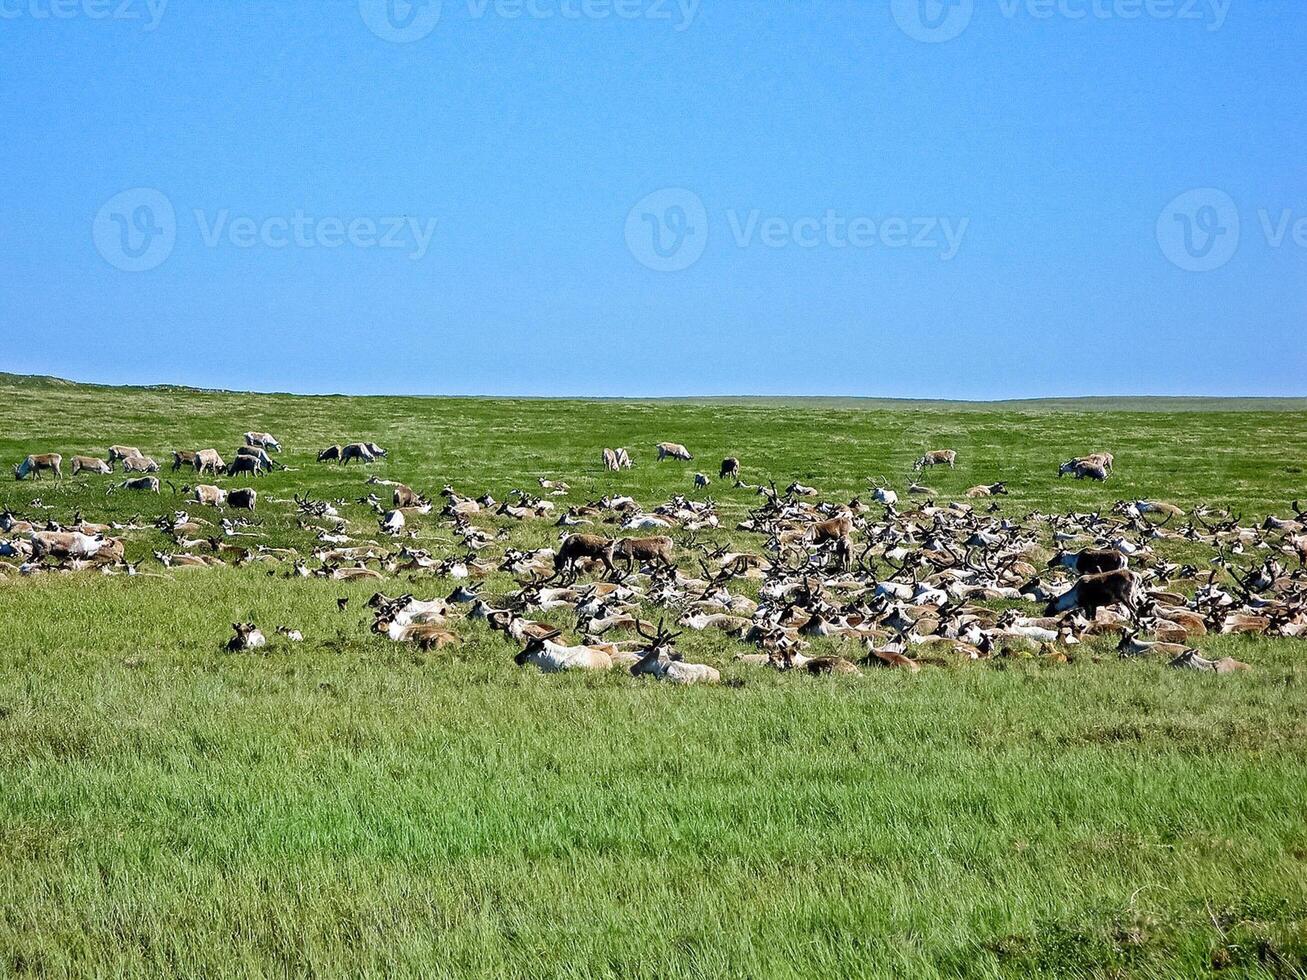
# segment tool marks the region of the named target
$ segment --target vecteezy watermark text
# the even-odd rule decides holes
[[[888,216],[848,215],[831,208],[818,215],[791,217],[764,213],[761,209],[730,209],[725,210],[720,218],[732,244],[743,250],[757,246],[769,249],[902,249],[933,250],[941,261],[951,261],[960,251],[971,220],[941,216]],[[659,272],[677,272],[691,267],[702,257],[708,243],[711,222],[707,208],[697,194],[682,188],[668,188],[646,196],[629,211],[624,232],[628,249],[640,264]]]
[[[147,33],[153,31],[159,26],[170,0],[0,0],[0,20],[12,20],[27,19],[37,21],[82,19],[142,22]]]
[[[1209,32],[1219,31],[1225,24],[1234,0],[890,0],[891,14],[898,27],[911,38],[928,43],[943,43],[959,37],[969,26],[978,9],[989,4],[1006,20],[1027,19],[1037,21],[1105,22],[1162,21],[1203,24]]]
[[[408,216],[315,216],[300,208],[286,214],[261,215],[234,215],[226,208],[216,210],[192,209],[199,244],[210,249],[229,247],[244,250],[331,249],[394,250],[414,261],[422,260],[430,252],[439,219]],[[146,272],[163,264],[172,254],[181,231],[174,204],[163,194],[154,188],[135,188],[115,195],[101,207],[92,224],[92,238],[98,252],[113,267],[130,272]]]
[[[564,21],[641,21],[670,23],[676,32],[686,31],[695,22],[702,0],[463,0],[466,19],[478,22],[493,17],[503,20]],[[446,10],[455,7],[451,0],[447,9],[446,0],[358,0],[361,18],[371,31],[385,41],[403,44],[422,40],[435,30]]]

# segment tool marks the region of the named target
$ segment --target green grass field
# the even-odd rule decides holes
[[[0,576],[5,641],[0,646],[0,975],[777,976],[1307,976],[1307,642],[1209,636],[1199,646],[1252,663],[1252,673],[1217,677],[1105,656],[1060,666],[1028,660],[823,679],[731,664],[741,645],[714,633],[685,635],[686,658],[716,664],[735,684],[681,690],[624,676],[547,676],[513,666],[515,647],[479,623],[458,623],[463,645],[429,654],[370,634],[363,604],[376,585],[289,578],[270,566],[169,571],[148,560],[136,579],[84,573]],[[164,389],[112,389],[0,376],[0,460],[11,466],[28,452],[97,453],[124,442],[154,454],[212,444],[228,455],[248,428],[276,432],[292,470],[258,482],[267,543],[305,548],[309,540],[278,497],[340,498],[365,538],[375,526],[359,499],[368,472],[434,493],[447,483],[470,495],[534,488],[539,475],[567,480],[570,504],[621,491],[652,507],[734,453],[751,479],[801,480],[845,501],[880,476],[903,488],[911,461],[926,448],[956,447],[958,470],[927,475],[947,500],[977,482],[1009,481],[1003,512],[1094,510],[1139,497],[1230,506],[1250,524],[1306,495],[1307,403],[1121,402],[988,405],[723,401],[684,403],[260,396]],[[153,518],[183,505],[172,495],[104,494],[113,477],[0,483],[0,507],[63,520]],[[235,620],[301,628],[307,641],[235,656],[220,651]],[[1056,480],[1059,461],[1103,447],[1116,452],[1117,474],[1106,486]],[[315,463],[319,448],[352,438],[379,441],[391,456],[367,470]],[[713,482],[725,530],[704,540],[758,543],[729,529],[758,498]],[[654,464],[652,444],[665,438],[689,445],[696,462]],[[600,448],[630,446],[637,468],[617,475],[601,471]],[[451,539],[434,514],[416,524],[421,545],[445,554]],[[512,524],[512,545],[554,545],[558,528]],[[404,578],[386,591],[445,596],[452,581]],[[132,561],[166,541],[152,531],[128,538]],[[513,586],[503,575],[487,583],[493,595]]]

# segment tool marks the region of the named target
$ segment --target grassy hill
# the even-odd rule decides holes
[[[516,648],[478,623],[458,623],[462,646],[426,653],[368,633],[364,603],[376,586],[287,577],[281,566],[166,571],[147,556],[166,539],[149,531],[128,540],[144,576],[0,575],[7,638],[0,642],[0,975],[37,975],[790,976],[1301,976],[1307,967],[1307,642],[1208,636],[1202,649],[1253,663],[1251,674],[1218,678],[1168,670],[1157,662],[1118,662],[1106,646],[1061,666],[1020,660],[824,679],[732,665],[740,646],[715,633],[684,636],[686,658],[717,664],[732,684],[679,690],[622,676],[544,676],[512,665]],[[433,493],[448,483],[471,495],[535,488],[540,475],[571,483],[564,505],[619,491],[653,506],[736,454],[751,481],[810,482],[828,499],[847,499],[880,476],[903,488],[912,459],[928,448],[957,448],[959,468],[926,477],[948,500],[977,482],[1009,481],[1003,513],[1108,509],[1119,498],[1230,506],[1250,523],[1302,496],[1307,413],[1301,404],[1108,402],[966,405],[723,399],[701,402],[305,397],[154,388],[121,389],[1,376],[0,460],[11,465],[30,452],[101,453],[112,443],[131,443],[163,460],[170,449],[215,446],[229,455],[247,428],[276,432],[290,469],[259,480],[262,541],[306,550],[312,542],[286,502],[296,492],[334,501],[368,535],[367,472]],[[114,477],[80,477],[54,482],[0,482],[0,506],[32,516],[147,521],[185,505],[174,495],[105,494]],[[235,620],[301,628],[304,644],[272,643],[264,655],[228,655],[219,649]],[[1100,448],[1116,452],[1117,474],[1106,486],[1056,479],[1059,461]],[[391,455],[367,470],[315,463],[319,448],[351,439],[379,441]],[[713,481],[724,529],[704,540],[760,543],[728,529],[758,498]],[[519,547],[555,544],[558,528],[481,520]],[[416,524],[419,545],[448,554],[451,537],[434,515]],[[452,580],[403,576],[383,589],[445,596]],[[690,446],[695,462],[654,464],[652,444],[667,438]],[[637,468],[605,474],[598,450],[629,445]],[[513,585],[502,575],[486,584],[493,595]]]

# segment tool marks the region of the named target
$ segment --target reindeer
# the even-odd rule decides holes
[[[184,468],[193,470],[197,468],[197,451],[193,450],[176,450],[172,452],[172,460],[171,471],[177,472]]]
[[[262,463],[257,457],[246,455],[237,455],[227,467],[227,474],[233,476],[244,473],[254,476],[262,476],[266,471]]]
[[[228,492],[217,486],[200,484],[192,488],[183,488],[183,492],[190,489],[194,496],[195,501],[204,506],[217,507],[223,506],[227,502]]]
[[[226,470],[226,464],[218,452],[213,449],[202,449],[196,451],[194,456],[193,465],[195,472],[202,475],[207,471],[215,475]]]
[[[358,460],[365,464],[375,462],[376,456],[366,443],[351,443],[342,448],[339,455],[339,460],[342,465],[346,465],[353,460]]]
[[[395,485],[392,491],[392,503],[395,508],[416,508],[421,507],[429,503],[427,499],[401,483]]]
[[[1062,464],[1058,472],[1059,478],[1069,474],[1074,476],[1076,480],[1091,479],[1100,482],[1105,482],[1111,474],[1112,466],[1112,454],[1100,453],[1086,457],[1074,458]]]
[[[1117,570],[1082,576],[1069,590],[1049,602],[1045,611],[1046,617],[1080,608],[1092,615],[1099,607],[1122,604],[1133,613],[1138,607],[1141,597],[1140,577],[1126,569]]]
[[[514,658],[518,666],[532,665],[545,673],[555,673],[573,670],[611,670],[613,663],[611,655],[604,651],[585,646],[571,647],[552,642],[561,634],[562,630],[553,630],[543,635],[527,637],[525,648]]]
[[[142,452],[138,448],[121,445],[115,445],[109,447],[107,462],[112,466],[116,462],[136,456],[143,456]]]
[[[1094,574],[1122,570],[1128,567],[1128,558],[1116,549],[1102,550],[1086,549],[1079,552],[1060,551],[1049,560],[1047,568],[1067,567],[1079,575]]]
[[[112,472],[111,466],[104,460],[94,457],[75,455],[72,459],[71,474],[76,475],[80,472],[85,471],[97,474],[108,474]]]
[[[139,455],[123,458],[121,461],[123,473],[158,473],[160,468],[158,464],[152,457]]]
[[[664,536],[641,538],[625,538],[617,540],[612,547],[613,557],[626,559],[628,571],[632,569],[635,561],[658,563],[666,567],[674,567],[674,543],[672,538]]]
[[[619,468],[628,470],[632,469],[633,464],[631,458],[627,449],[619,447],[616,451],[617,460]]]
[[[973,487],[967,490],[965,495],[969,498],[974,499],[1002,495],[1007,495],[1008,491],[1005,482],[1001,481],[991,485],[981,485]]]
[[[741,479],[741,471],[739,459],[735,457],[726,457],[721,463],[719,474],[719,479],[725,479],[729,477],[738,484]]]
[[[640,658],[630,669],[632,676],[651,676],[658,680],[681,685],[701,683],[712,684],[719,683],[721,679],[719,671],[709,665],[685,663],[673,649],[674,642],[682,633],[668,633],[660,621],[656,635],[647,633],[640,622],[636,622],[636,629],[640,636],[649,641],[649,646],[641,653]]]
[[[318,462],[339,461],[343,450],[341,445],[337,444],[329,447],[321,451],[317,457]]]
[[[254,457],[266,471],[270,472],[278,468],[287,469],[284,465],[273,460],[266,450],[260,447],[243,445],[236,450],[235,457]]]
[[[17,482],[23,480],[30,475],[39,482],[42,470],[48,470],[52,472],[57,480],[62,479],[62,455],[55,453],[50,454],[28,455],[23,462],[15,467],[15,478]]]
[[[878,503],[886,507],[894,507],[898,504],[899,500],[897,493],[888,487],[884,480],[877,480],[873,482],[872,495],[872,499]]]
[[[264,449],[275,452],[279,452],[283,449],[281,445],[271,434],[264,432],[245,432],[244,437],[245,445]]]
[[[938,450],[929,452],[917,459],[913,466],[914,471],[919,472],[926,468],[944,464],[954,469],[957,455],[956,451],[950,450]]]
[[[684,445],[668,442],[661,442],[656,445],[656,449],[658,453],[658,461],[660,462],[669,458],[684,461],[689,461],[693,459],[692,455]]]
[[[602,460],[605,470],[612,472],[618,471],[620,467],[617,451],[607,448],[602,449]]]
[[[234,509],[243,509],[251,512],[255,510],[257,499],[257,491],[252,488],[239,488],[229,492],[227,499],[228,506]]]
[[[708,476],[701,472],[697,472],[694,476],[694,485],[697,489],[702,488],[707,488],[710,484],[710,480]]]
[[[263,633],[253,623],[236,623],[232,625],[235,635],[224,645],[227,652],[241,652],[265,646],[267,642]]]
[[[119,484],[117,488],[135,491],[158,493],[160,492],[160,482],[157,477],[149,476],[144,476],[126,480]]]
[[[29,532],[28,538],[34,559],[39,559],[47,556],[59,559],[90,559],[96,557],[106,545],[106,539],[101,533],[93,536],[78,532],[65,532],[45,530]]]
[[[600,560],[609,574],[616,571],[613,561],[615,542],[610,539],[590,534],[571,534],[564,537],[554,560],[555,578],[566,572],[575,572],[577,563],[584,560]]]

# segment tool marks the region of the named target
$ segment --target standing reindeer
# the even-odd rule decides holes
[[[913,466],[913,471],[920,471],[928,467],[939,465],[945,465],[954,469],[957,455],[956,451],[951,450],[938,450],[929,452],[917,459]]]
[[[62,455],[55,453],[36,455],[28,455],[21,464],[15,467],[15,480],[20,481],[30,475],[39,481],[41,470],[48,470],[52,472],[57,480],[62,478]]]

